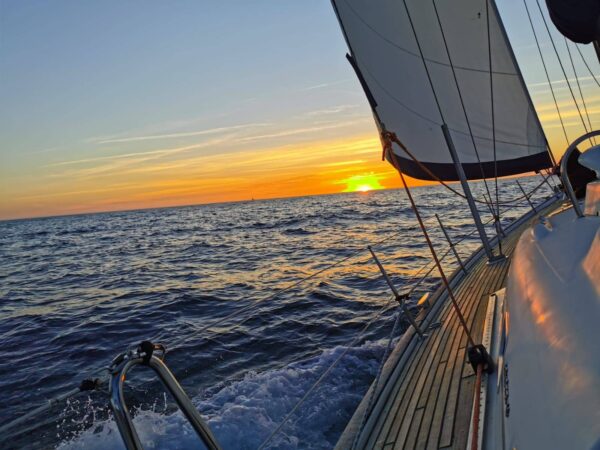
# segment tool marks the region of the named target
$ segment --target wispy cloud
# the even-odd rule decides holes
[[[343,105],[340,105],[323,109],[310,111],[304,115],[311,117],[325,115],[330,115],[337,114],[358,108],[359,105],[355,104],[347,104]]]
[[[345,83],[352,80],[348,78],[340,80],[334,82],[322,83],[310,86],[303,88],[299,89],[302,91],[309,91],[326,88],[329,87],[334,86]]]
[[[37,154],[48,153],[56,151],[61,149],[61,147],[55,146],[57,147],[42,148],[44,149],[35,150],[30,153],[34,154]]]
[[[126,159],[135,157],[143,155],[148,156],[158,154],[168,154],[171,149],[162,149],[164,150],[145,151],[114,155],[110,155],[74,160],[63,161],[49,164],[45,167],[53,167],[75,165],[86,164],[92,162],[102,161],[109,160]],[[177,150],[194,148],[196,146],[189,146],[185,147],[181,147],[171,150]]]
[[[207,135],[218,133],[223,133],[238,130],[259,127],[264,127],[269,125],[269,123],[250,123],[246,124],[236,125],[231,126],[219,127],[197,131],[161,134],[157,134],[106,139],[97,140],[96,143],[101,144],[124,143],[154,140],[179,138],[186,137],[191,137]]]
[[[330,125],[312,127],[300,128],[266,134],[250,136],[239,139],[240,142],[245,142],[269,139],[283,137],[287,137],[295,135],[317,132],[328,130],[341,128],[360,123],[364,123],[364,120],[354,120],[356,121],[335,122]]]
[[[126,169],[152,161],[158,160],[165,157],[219,145],[227,141],[227,137],[220,137],[204,142],[190,145],[161,149],[143,152],[137,152],[113,156],[104,156],[93,158],[88,158],[51,164],[54,166],[67,166],[80,165],[90,163],[101,163],[93,166],[74,170],[72,169],[67,173],[56,173],[52,175],[55,177],[62,177],[67,174],[72,177],[87,177],[117,172],[126,173]]]
[[[343,161],[330,163],[322,164],[321,163],[320,167],[335,167],[339,166],[352,165],[361,164],[366,162],[366,160],[362,159],[358,160]]]
[[[567,80],[570,84],[574,85],[578,82],[576,78],[566,78],[568,79],[561,78],[563,79],[551,80],[551,85],[565,85],[566,88]],[[527,86],[530,88],[537,88],[539,87],[548,88],[548,81],[543,81],[545,82],[529,83]],[[594,82],[594,78],[590,76],[585,76],[583,77],[577,77],[580,83],[590,82]]]

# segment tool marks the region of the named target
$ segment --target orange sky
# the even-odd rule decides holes
[[[249,23],[245,15],[256,13],[256,8],[225,14],[216,6],[211,17],[200,13],[165,21],[162,15],[150,15],[147,30],[136,37],[127,20],[119,24],[115,14],[112,30],[96,14],[112,13],[89,2],[79,6],[85,10],[98,8],[97,13],[80,15],[72,22],[81,28],[65,28],[60,24],[71,9],[47,11],[41,21],[28,22],[37,10],[15,11],[14,21],[0,31],[3,44],[0,48],[0,99],[0,119],[0,220],[18,218],[307,195],[401,186],[398,176],[387,162],[381,161],[381,147],[372,115],[360,85],[343,56],[347,49],[330,5],[318,2],[298,8],[298,15],[274,8],[273,14],[283,14],[270,22],[275,29],[250,26],[244,34],[228,33],[218,47],[204,35],[217,20],[233,20],[232,14],[239,14],[240,23]],[[550,92],[537,59],[537,50],[515,15],[515,50],[523,62],[524,76],[555,157],[559,157],[567,146]],[[561,71],[552,63],[549,68],[570,141],[583,133],[580,119]],[[600,124],[600,99],[597,83],[575,55],[588,114],[594,129]],[[91,59],[87,42],[78,42],[83,34],[96,36],[99,52]],[[598,70],[592,48],[582,49],[593,69]],[[181,27],[181,20],[190,19],[190,27]],[[550,44],[543,38],[542,45],[547,52]],[[413,186],[424,182],[408,179]],[[11,7],[20,10],[19,1]]]
[[[366,135],[342,139],[326,139],[322,141],[286,145],[265,149],[245,151],[237,155],[229,153],[204,155],[192,148],[185,150],[175,147],[149,157],[148,152],[112,159],[94,159],[46,166],[46,188],[30,185],[28,195],[20,195],[19,204],[4,205],[2,212],[10,216],[26,216],[51,214],[67,214],[92,211],[130,209],[229,201],[237,201],[342,192],[370,188],[391,188],[400,186],[399,177],[390,164],[381,160],[380,142],[377,137]],[[185,158],[170,159],[168,151],[187,153]],[[419,180],[413,180],[413,184],[424,184]],[[71,183],[65,183],[65,179],[70,179]]]
[[[235,130],[219,129],[213,133],[185,133],[193,136],[154,135],[97,140],[92,143],[99,147],[117,145],[118,153],[79,158],[42,164],[21,176],[18,184],[12,184],[8,178],[1,181],[0,187],[10,194],[0,199],[0,218],[11,218],[170,206],[333,193],[371,188],[393,188],[401,186],[400,179],[389,163],[381,160],[381,147],[371,116],[366,115],[358,119],[335,122],[330,129],[303,128],[296,123],[290,129],[270,132],[262,127],[240,130],[236,125]],[[553,140],[557,141],[562,137],[553,117],[542,108],[541,115]],[[408,179],[412,185],[428,184],[420,180]],[[204,136],[200,141],[196,134]],[[349,134],[356,129],[358,134]]]
[[[366,105],[324,111],[321,119],[317,111],[311,113],[309,122],[304,116],[284,123],[235,125],[188,132],[100,137],[90,138],[77,152],[68,158],[54,157],[52,151],[38,153],[27,171],[18,175],[18,180],[9,176],[0,178],[0,189],[5,193],[0,200],[0,218],[15,218],[207,203],[334,193],[371,188],[393,188],[401,186],[399,177],[390,164],[381,160],[381,147],[372,118]],[[544,103],[538,109],[551,143],[555,149],[564,148],[562,131],[550,104]],[[573,113],[564,103],[568,130],[575,134],[577,125]],[[592,117],[598,118],[598,97],[589,100]],[[419,180],[408,179],[412,185],[426,184]]]

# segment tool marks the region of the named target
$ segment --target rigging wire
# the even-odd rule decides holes
[[[450,66],[457,90],[461,105],[467,125],[479,166],[484,184],[489,197],[491,198],[491,194],[485,176],[485,174],[473,133],[471,125],[466,108],[463,98],[461,90],[451,56],[441,21],[437,8],[435,0],[432,0],[432,3],[439,27]]]
[[[544,14],[540,5],[539,0],[535,0],[544,24],[551,42],[553,48],[560,66],[568,88],[586,133],[588,132],[587,126],[584,119],[575,96],[569,80],[567,76],[566,71],[563,64],[559,54]],[[590,141],[593,145],[591,138]]]
[[[384,42],[402,52],[418,58],[423,58],[418,54],[400,45],[387,37],[379,31],[375,26],[370,23],[353,7],[351,3],[346,0],[342,0],[346,6],[360,22],[376,36]],[[486,69],[481,69],[474,67],[455,65],[457,69],[473,72],[485,73]],[[430,63],[444,67],[449,67],[450,65],[442,61],[431,58],[424,58],[424,60]],[[496,71],[495,73],[499,75],[512,76],[518,76],[515,72]]]
[[[598,80],[588,64],[580,48],[577,44],[575,44],[575,48],[576,48],[585,66],[589,72],[591,76],[598,86],[599,88],[600,86],[600,81]]]
[[[210,329],[227,321],[255,306],[260,303],[262,303],[271,300],[288,291],[309,280],[314,278],[335,267],[338,266],[361,253],[365,249],[361,249],[353,252],[349,255],[336,262],[331,264],[316,272],[283,288],[264,298],[257,300],[251,304],[241,308],[237,310],[231,314],[219,319],[215,320],[210,324],[203,327],[198,330],[198,332],[211,331]],[[334,362],[309,390],[304,396],[301,400],[287,416],[284,420],[274,432],[263,443],[260,448],[263,448],[281,428],[285,423],[297,409],[301,403],[305,401],[312,392],[317,386],[331,371],[349,350],[362,336],[373,322],[375,320],[383,313],[387,310],[386,308],[389,304],[391,299],[383,308],[379,310],[377,314],[367,323],[359,335],[355,339]],[[469,120],[462,97],[454,69],[452,63],[447,45],[444,36],[444,41],[452,69],[454,77],[463,109],[468,126],[470,135],[473,143],[482,174],[483,176],[483,167],[481,163],[470,124]],[[56,397],[54,402],[52,401],[49,402],[48,407],[43,406],[43,411],[39,408],[30,412],[30,413],[26,415],[21,417],[21,419],[29,418],[34,413],[40,413],[56,404],[56,400],[57,401],[63,400],[71,397],[80,392],[82,392],[78,389],[74,389],[60,396]],[[498,193],[496,159],[496,152],[495,129],[493,115],[493,86],[491,87],[492,97],[492,116],[494,151],[495,172],[496,190],[496,203],[499,215],[500,206],[500,202],[498,200]],[[434,264],[425,277],[421,278],[413,287],[410,291],[412,293],[421,282],[424,279],[428,276],[435,267],[440,267],[441,272],[441,266],[437,266],[434,262]],[[457,191],[452,188],[440,179],[437,179],[441,184],[461,197],[466,198],[466,197]],[[399,234],[400,232],[387,236],[385,238],[371,245],[378,245]],[[426,65],[423,56],[420,45],[417,39],[417,45],[419,46],[419,50],[421,54],[427,75],[431,83],[431,79]],[[538,189],[547,179],[547,176],[538,186],[531,191],[530,195]],[[432,89],[441,114],[441,110],[432,82]],[[492,80],[491,53],[490,54],[490,84],[492,84]],[[449,250],[438,260],[437,256],[434,256],[438,264],[449,252]],[[412,159],[416,161],[414,157],[408,151],[400,142],[401,147],[407,152]],[[484,177],[485,186],[489,196],[491,197],[490,190]],[[489,39],[489,16],[488,18],[488,44],[490,51],[491,49]],[[443,36],[443,31],[440,20],[438,15],[438,21]],[[436,16],[437,14],[437,9],[435,6],[435,0],[433,0],[434,7],[436,10]],[[584,59],[585,66],[591,71]],[[390,146],[390,154],[395,155],[394,154]],[[476,199],[474,199],[480,203],[487,203]],[[454,244],[456,244],[460,242],[466,238],[466,236],[459,241]],[[581,50],[576,46],[579,52],[582,57]],[[445,276],[442,271],[442,277],[445,281]],[[411,20],[411,26],[413,26],[413,33],[415,30]],[[401,171],[400,173],[401,176],[404,182],[404,179]],[[566,132],[564,129],[564,123],[563,125],[563,130],[565,133],[566,138]],[[1,429],[4,430],[6,426],[2,426]],[[465,328],[466,332],[469,333],[468,329]],[[458,309],[458,314],[462,317]],[[594,77],[597,84],[598,80]],[[521,198],[527,197],[527,195],[523,196]],[[178,345],[182,345],[185,341],[181,343]],[[404,1],[405,6],[406,8],[406,1]],[[15,421],[10,424],[14,425]],[[557,109],[558,111],[558,105],[556,104]],[[502,204],[509,204],[509,202],[505,202],[507,203]],[[427,265],[431,263],[428,261]],[[415,39],[416,37],[416,31],[415,33]],[[515,202],[515,199],[511,200]],[[572,95],[574,93],[571,91]],[[555,104],[556,102],[556,97],[555,99]],[[487,222],[488,224],[491,220]],[[450,288],[447,286],[448,290]],[[394,328],[397,326],[395,324]],[[537,43],[537,36],[536,41]],[[539,43],[538,48],[539,50]],[[561,122],[562,124],[562,117]],[[584,126],[585,128],[585,121]],[[410,20],[410,14],[409,17]],[[581,117],[581,111],[580,114]],[[589,115],[588,118],[589,121]]]
[[[210,324],[195,331],[195,334],[206,331],[213,331],[209,329],[229,320],[258,304],[273,299],[307,281],[316,277],[365,251],[364,247],[353,252],[349,255],[334,263],[330,264],[322,269],[307,276],[277,291],[271,295],[255,301],[251,304],[235,310],[233,313],[214,321]],[[19,417],[11,421],[0,426],[0,434],[18,426],[29,419],[49,410],[60,402],[67,400],[84,391],[78,387],[70,390],[51,399],[47,402]],[[102,380],[108,368],[98,367],[89,371],[92,375],[89,379],[99,379],[99,385],[105,384],[106,380]],[[403,233],[400,231],[387,236],[371,244],[372,247],[380,245],[392,238]],[[177,348],[185,344],[187,339],[174,343],[173,348]],[[232,330],[240,326],[249,319],[245,318],[230,329]],[[205,340],[220,342],[209,335],[206,336],[200,336]],[[369,256],[364,262],[368,261],[372,258]],[[428,261],[423,267],[427,266],[430,262]],[[155,339],[160,340],[160,335]],[[217,333],[212,332],[213,335]]]
[[[335,262],[332,263],[319,270],[284,287],[277,290],[271,294],[260,299],[254,301],[248,305],[240,308],[227,315],[208,324],[194,331],[197,334],[207,332],[217,333],[211,330],[211,329],[228,321],[251,309],[259,304],[270,301],[308,281],[315,278],[347,261],[356,257],[366,250],[362,247],[353,251],[348,255]],[[375,246],[379,245],[403,233],[400,231],[374,242],[371,246]],[[232,329],[239,327],[251,318],[247,318],[241,321],[235,324]],[[172,346],[176,348],[186,343],[189,339],[185,339]],[[369,261],[370,257],[367,257],[363,262]]]
[[[426,74],[435,100],[442,122],[445,123],[445,121],[441,106],[430,74],[423,51],[414,26],[410,12],[407,5],[406,0],[403,0],[403,2],[415,40],[416,44],[418,48],[421,59],[423,63]]]
[[[381,316],[395,298],[393,295],[385,304],[365,325],[361,331],[334,361],[321,375],[296,404],[286,415],[278,425],[261,444],[258,448],[258,450],[263,450],[266,446],[279,432],[297,410],[337,365],[349,351],[352,348],[357,344],[375,320]]]
[[[397,144],[418,166],[434,180],[456,195],[464,199],[468,198],[465,195],[452,187],[447,183],[432,172],[429,168],[416,158],[398,138],[395,133],[387,132],[389,138],[392,142]],[[543,182],[542,182],[534,188],[532,190],[529,194],[522,195],[499,203],[501,206],[510,205],[531,195],[543,185]],[[479,204],[488,205],[487,201],[474,198],[472,199]],[[395,155],[393,151],[390,154]]]
[[[488,50],[489,75],[490,85],[491,112],[492,134],[493,153],[494,163],[495,196],[496,204],[496,212],[492,214],[494,217],[497,224],[496,229],[496,233],[499,246],[499,253],[502,254],[501,236],[499,232],[500,228],[498,225],[500,221],[499,189],[498,180],[497,153],[496,138],[495,119],[494,96],[493,73],[492,56],[490,23],[489,10],[489,0],[486,0],[486,22]]]
[[[398,306],[394,323],[388,338],[388,342],[380,362],[376,376],[370,388],[371,392],[368,403],[365,409],[358,432],[356,434],[351,447],[351,450],[355,449],[358,443],[358,441],[361,435],[371,411],[383,370],[385,364],[391,352],[392,343],[402,316],[402,308]]]
[[[577,85],[580,96],[582,101],[583,107],[588,123],[590,130],[593,130],[592,124],[590,118],[590,117],[581,86],[578,74],[577,73],[576,67],[573,60],[571,51],[570,49],[568,40],[563,36],[569,58]],[[592,139],[595,145],[596,143],[596,139],[594,136]]]
[[[261,299],[256,300],[247,306],[237,309],[232,313],[224,317],[214,320],[209,324],[195,331],[195,334],[209,331],[213,334],[200,337],[204,340],[215,340],[211,337],[217,333],[209,329],[227,321],[245,312],[258,304],[271,300],[309,280],[314,278],[333,268],[338,266],[365,251],[365,248],[361,248],[352,252],[345,257],[311,274],[276,291],[272,294]],[[26,414],[0,426],[0,434],[21,424],[31,417],[36,416],[50,409],[55,405],[60,402],[71,398],[83,391],[81,388],[74,388],[66,392],[57,396]],[[108,367],[97,367],[87,372],[93,374],[88,379],[99,379],[99,384],[105,384],[105,373],[108,371]],[[400,231],[386,236],[386,237],[374,242],[371,246],[377,246],[403,233]],[[177,348],[185,344],[190,339],[185,339],[174,344],[172,348]],[[240,326],[250,318],[245,318],[230,329],[232,330]],[[160,335],[154,340],[161,340]],[[365,261],[369,260],[370,256]]]
[[[421,59],[436,103],[441,120],[445,123],[445,121],[441,106],[424,56],[415,28],[410,11],[405,0],[403,2],[405,9]],[[468,198],[457,190],[451,187],[432,172],[428,167],[423,164],[401,143],[396,138],[396,142],[416,164],[434,180],[437,181],[449,190],[464,199]],[[483,170],[476,146],[474,151],[476,152],[482,174],[483,176]],[[460,96],[460,90],[453,67],[451,64],[452,69]],[[470,135],[474,145],[474,137],[469,124]],[[489,189],[485,177],[483,177],[486,188],[489,195]],[[487,203],[474,198],[474,201],[484,204]],[[469,123],[463,103],[463,110],[467,119],[467,123]],[[518,197],[517,199],[512,199],[508,201],[515,201],[522,197]],[[451,61],[448,50],[446,45],[449,60]],[[432,0],[434,3],[435,8],[435,0]],[[462,102],[462,95],[461,98],[461,104]]]
[[[570,143],[566,129],[554,90],[549,74],[548,70],[541,48],[533,22],[526,0],[523,0],[529,22],[533,33],[537,48],[542,64],[555,106],[564,135],[567,145],[571,144]]]
[[[451,288],[436,252],[431,241],[428,233],[415,202],[396,157],[392,149],[392,142],[389,138],[390,133],[386,133],[383,137],[386,152],[391,155],[391,158],[395,160],[395,166],[399,174],[406,193],[429,248],[439,272],[444,286],[449,296],[460,323],[467,337],[469,345],[473,346],[475,343],[457,301]]]
[[[80,387],[70,390],[51,399],[44,404],[15,419],[0,426],[0,436],[9,430],[13,429],[29,419],[49,410],[60,402],[65,401],[85,391]],[[406,295],[410,296],[417,288],[431,273],[436,266],[435,261],[428,261],[416,272],[415,277],[417,276],[431,264],[432,264],[427,273],[414,283],[408,291]],[[459,244],[474,234],[477,230],[475,229],[461,236],[458,240],[454,241],[454,246]],[[32,430],[31,426],[21,430],[17,430],[7,435],[7,438]],[[376,246],[399,234],[399,231],[370,245]],[[98,368],[89,372],[102,377],[107,368]],[[450,252],[450,248],[438,260],[443,261]],[[97,379],[97,387],[101,386],[106,382],[101,379]],[[314,273],[303,279],[304,281],[315,277],[318,273]],[[379,312],[377,316],[378,317],[386,313],[391,307]],[[426,222],[436,218],[432,217],[423,221]],[[493,219],[486,221],[484,225],[489,224]],[[207,340],[212,338],[205,336],[203,338]],[[284,365],[290,365],[289,361]],[[532,192],[538,189],[539,185]],[[292,288],[289,285],[286,289]],[[216,325],[213,322],[212,326]],[[216,339],[211,340],[218,341]]]

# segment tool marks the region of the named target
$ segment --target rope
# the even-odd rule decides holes
[[[288,413],[279,424],[262,443],[257,450],[263,450],[269,442],[281,431],[283,427],[306,400],[331,372],[343,358],[351,348],[356,345],[373,322],[386,311],[394,297],[392,297],[369,321],[363,328],[359,334],[346,348],[316,381],[304,395]],[[425,276],[413,285],[408,295],[413,292],[416,288],[431,272],[433,268],[438,267],[446,288],[453,303],[455,311],[472,346],[474,342],[458,305],[441,267],[441,261],[449,254],[451,249],[448,249],[442,257],[438,259],[424,226],[424,222],[421,218],[404,178],[402,173],[399,168],[398,170],[416,215],[424,233],[435,261],[435,263]],[[398,312],[393,327],[388,339],[388,343],[377,372],[367,407],[364,414],[359,431],[356,435],[351,448],[356,448],[357,442],[366,423],[366,420],[372,407],[374,398],[383,370],[383,368],[391,350],[391,345],[398,326],[401,315],[399,310]],[[462,236],[454,245],[458,244],[473,234],[475,230]],[[431,263],[427,262],[419,271],[420,272]],[[491,220],[485,223],[489,224]]]
[[[415,202],[410,191],[395,155],[392,149],[392,144],[388,137],[389,133],[384,133],[382,136],[385,142],[385,151],[390,155],[399,174],[415,215],[418,221],[422,231],[442,279],[442,281],[451,300],[456,313],[462,327],[468,339],[469,345],[475,345],[475,344],[460,308],[448,281],[446,277],[440,261],[434,248]]]
[[[483,369],[483,364],[478,364],[477,367],[476,376],[475,393],[473,413],[473,427],[471,443],[471,450],[478,450],[479,438],[480,400],[482,375]]]
[[[329,374],[347,353],[350,348],[354,347],[369,327],[379,316],[386,311],[394,297],[392,297],[363,328],[360,333],[318,379],[263,442],[257,450],[263,450],[269,442],[281,431],[283,427],[306,400]],[[413,292],[416,288],[431,272],[435,266],[439,268],[443,280],[445,280],[445,286],[453,303],[455,310],[470,343],[473,345],[472,337],[451,289],[441,267],[441,261],[449,254],[451,249],[447,250],[442,257],[438,259],[427,234],[425,235],[435,260],[435,264],[430,269],[424,277],[417,281],[409,291],[408,295]],[[400,317],[402,317],[398,311],[388,342],[387,346],[379,366],[369,401],[363,417],[360,429],[362,430],[366,423],[366,419],[371,408],[374,397],[384,366],[389,354],[393,337],[396,332]],[[403,177],[402,172],[398,170],[412,204],[414,205],[412,197]],[[453,244],[455,245],[463,241],[477,230],[474,230],[464,235]],[[417,209],[414,209],[423,230],[425,221],[421,220],[420,215]],[[361,432],[359,431],[356,435],[352,447],[354,450]],[[420,268],[418,273],[430,264],[430,261]],[[493,219],[485,223],[489,224]]]
[[[564,136],[568,146],[570,143],[559,107],[546,64],[537,35],[528,6],[526,0],[522,0],[525,7],[529,21],[534,37],[538,51],[544,70],[546,77],[553,99],[554,103],[564,135]]]
[[[598,86],[599,88],[600,86],[600,81],[598,80],[588,64],[580,48],[578,45],[575,45],[576,48],[584,64],[591,76]]]
[[[353,340],[316,381],[311,387],[289,412],[279,424],[262,443],[258,448],[258,450],[264,449],[269,442],[273,439],[292,416],[311,394],[331,372],[348,352],[353,347],[357,344],[373,322],[386,310],[389,305],[395,298],[391,297],[386,303],[365,325],[359,334]]]

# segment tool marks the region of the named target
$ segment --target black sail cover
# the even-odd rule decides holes
[[[437,0],[434,7],[433,0],[331,0],[351,53],[349,57],[365,90],[379,126],[396,134],[416,158],[440,179],[449,181],[458,179],[441,127],[446,123],[468,180],[498,176],[511,175],[551,167],[552,163],[548,153],[545,137],[520,73],[493,1],[479,0]],[[404,173],[420,180],[433,178],[399,148],[394,146],[395,153]]]

